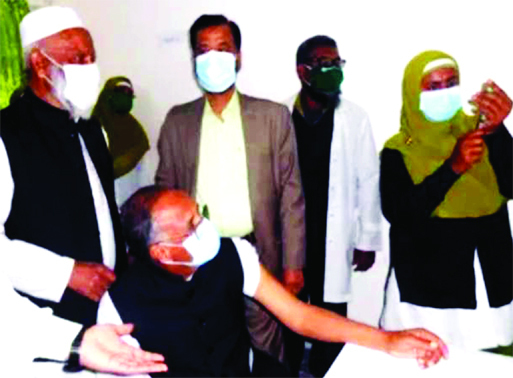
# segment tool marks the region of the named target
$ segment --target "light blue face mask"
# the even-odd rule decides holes
[[[434,122],[443,122],[452,119],[458,111],[462,107],[461,100],[460,86],[453,86],[453,87],[435,90],[426,91],[422,91],[420,95],[420,109],[428,120]]]
[[[195,62],[195,70],[197,79],[199,84],[205,91],[213,93],[221,93],[225,91],[235,83],[236,77],[236,59],[233,53],[211,50],[196,57]]]
[[[161,259],[160,262],[167,265],[182,265],[198,267],[210,261],[217,255],[220,248],[220,236],[212,223],[208,219],[203,218],[195,231],[180,244],[176,244],[167,242],[160,242],[161,245],[184,247],[189,252],[192,257],[192,261],[186,262],[182,262],[173,260]]]

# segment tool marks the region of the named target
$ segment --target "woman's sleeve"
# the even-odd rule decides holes
[[[489,159],[497,178],[497,180],[501,194],[508,198],[513,198],[512,188],[513,184],[513,140],[511,135],[503,124],[494,133],[486,136],[484,138],[489,150]]]
[[[451,168],[449,161],[444,162],[435,172],[428,176],[420,183],[415,185],[412,180],[400,152],[396,150],[388,149],[384,149],[381,154],[380,175],[380,190],[383,214],[390,223],[397,222],[404,222],[417,221],[429,218],[432,213],[435,209],[443,200],[447,192],[459,177]]]

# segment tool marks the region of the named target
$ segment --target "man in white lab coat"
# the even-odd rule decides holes
[[[289,101],[296,133],[299,161],[306,206],[307,254],[304,296],[308,297],[311,303],[346,316],[347,312],[347,303],[351,298],[351,286],[352,264],[355,271],[367,271],[375,262],[375,251],[381,248],[381,217],[379,194],[379,164],[369,119],[365,111],[355,104],[341,97],[340,86],[342,82],[344,61],[339,55],[336,42],[327,36],[315,36],[302,43],[297,52],[297,71],[302,87],[300,93]],[[314,343],[310,355],[309,370],[316,376],[323,376],[344,345],[338,344]],[[289,349],[298,356],[291,356],[298,370],[302,355],[303,343],[290,334]]]

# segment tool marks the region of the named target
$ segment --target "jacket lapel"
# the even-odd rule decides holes
[[[194,198],[196,195],[196,191],[199,163],[201,131],[202,120],[205,103],[205,97],[202,97],[193,102],[188,115],[189,119],[186,125],[192,125],[189,127],[184,127],[184,134],[182,141],[188,141],[186,145],[182,146],[184,153],[188,155],[186,161],[193,164],[187,168],[191,171],[189,177],[191,178],[188,183],[188,191]]]
[[[247,170],[248,174],[248,184],[250,201],[250,205],[253,221],[255,220],[256,199],[258,194],[258,189],[256,186],[257,180],[256,176],[258,170],[254,168],[258,165],[258,161],[257,149],[253,148],[259,139],[259,136],[262,130],[260,130],[256,110],[252,99],[246,95],[240,94],[240,102],[241,108],[243,129],[245,144]]]

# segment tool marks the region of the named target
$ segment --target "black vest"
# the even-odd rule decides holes
[[[154,377],[163,376],[197,377],[216,376],[247,377],[250,373],[248,364],[249,342],[245,324],[242,287],[244,278],[241,263],[233,242],[229,239],[222,239],[221,249],[215,258],[198,269],[191,280],[187,282],[181,277],[167,272],[151,263],[137,261],[115,284],[109,292],[113,302],[123,321],[136,324],[133,334],[143,349],[163,354],[170,371],[164,374],[153,374]]]
[[[126,256],[114,194],[112,163],[99,123],[81,120],[77,123],[69,119],[69,114],[46,103],[27,90],[22,97],[13,104],[0,112],[2,141],[5,145],[15,186],[11,211],[4,228],[8,238],[22,240],[48,249],[60,255],[87,262],[102,262],[102,254],[93,199],[78,136],[80,131],[99,176],[109,205],[116,241],[116,273],[125,266]],[[29,297],[36,305],[53,307],[55,315],[88,325],[96,321],[97,304],[67,288],[59,303]],[[46,270],[51,275],[51,266],[39,267]]]

